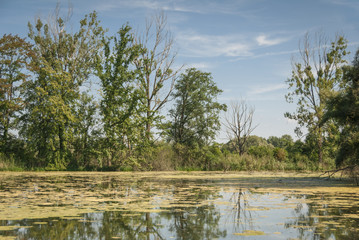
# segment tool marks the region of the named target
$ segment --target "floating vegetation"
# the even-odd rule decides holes
[[[266,235],[263,231],[247,230],[246,230],[242,233],[234,233],[234,235],[245,236],[255,236],[262,235]]]
[[[145,239],[149,234],[151,239],[162,239],[177,238],[188,239],[196,237],[200,239],[204,236],[211,239],[221,239],[235,235],[242,236],[257,236],[266,234],[265,238],[276,239],[274,235],[280,234],[287,239],[301,238],[301,234],[305,234],[306,238],[318,238],[319,234],[350,237],[358,235],[359,215],[359,188],[346,181],[329,180],[325,181],[312,174],[294,173],[253,173],[187,172],[102,173],[64,172],[28,173],[4,172],[0,177],[0,181],[4,187],[0,189],[0,239],[29,238],[39,235],[46,239],[52,239],[55,230],[65,235],[61,238],[78,238],[83,237],[70,234],[94,234],[88,238],[125,239]]]
[[[13,240],[17,238],[14,236],[4,236],[0,235],[0,240]]]

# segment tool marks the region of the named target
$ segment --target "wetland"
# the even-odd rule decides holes
[[[355,239],[359,234],[359,188],[352,183],[344,180],[319,178],[317,174],[264,172],[241,173],[205,172],[44,172],[40,173],[30,172],[1,172],[0,177],[0,239]]]

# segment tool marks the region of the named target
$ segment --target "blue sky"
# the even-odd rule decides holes
[[[176,64],[179,66],[183,64],[187,67],[196,67],[204,71],[211,72],[214,79],[218,85],[224,92],[219,98],[221,102],[229,104],[231,100],[245,99],[249,104],[255,107],[255,114],[254,121],[258,126],[253,134],[265,137],[287,134],[294,136],[294,130],[296,123],[284,118],[285,111],[294,112],[296,105],[286,103],[284,96],[288,90],[285,81],[291,74],[291,57],[297,53],[299,42],[307,31],[314,33],[320,31],[326,34],[329,39],[334,39],[336,34],[342,34],[348,39],[351,55],[347,58],[350,62],[359,44],[359,0],[199,0],[72,0],[73,10],[73,29],[84,15],[96,9],[103,26],[109,29],[109,34],[115,33],[126,21],[135,29],[144,29],[145,19],[152,16],[160,10],[164,11],[168,19],[168,25],[175,39],[178,54]],[[24,37],[27,35],[27,21],[33,22],[36,15],[46,19],[50,12],[55,8],[57,0],[0,0],[0,35],[7,33],[17,34]],[[222,131],[217,140],[221,142],[225,141],[226,134]],[[60,1],[63,10],[67,9],[68,1]]]

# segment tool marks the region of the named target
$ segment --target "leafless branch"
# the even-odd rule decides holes
[[[171,34],[167,29],[167,19],[164,13],[162,12],[147,22],[144,36],[139,36],[135,38],[136,43],[139,44],[145,48],[140,57],[135,63],[137,68],[141,70],[143,76],[140,82],[141,88],[145,90],[146,94],[147,108],[147,119],[153,119],[155,114],[166,104],[173,90],[178,74],[181,70],[182,66],[176,69],[173,69],[177,53],[173,52],[174,40]],[[150,131],[151,125],[146,125],[147,131]]]
[[[254,130],[258,125],[253,126],[253,122],[254,108],[247,105],[247,103],[243,100],[230,103],[230,108],[225,117],[225,122],[224,124],[227,130],[227,135],[229,139],[234,141],[236,146],[236,150],[240,155],[244,153],[244,146],[246,142],[248,137]]]

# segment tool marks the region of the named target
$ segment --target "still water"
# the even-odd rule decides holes
[[[333,180],[329,181],[312,176],[296,174],[260,173],[255,174],[233,173],[228,174],[203,172],[181,173],[158,172],[150,173],[75,173],[0,173],[0,239],[359,239],[359,188],[349,182]]]

